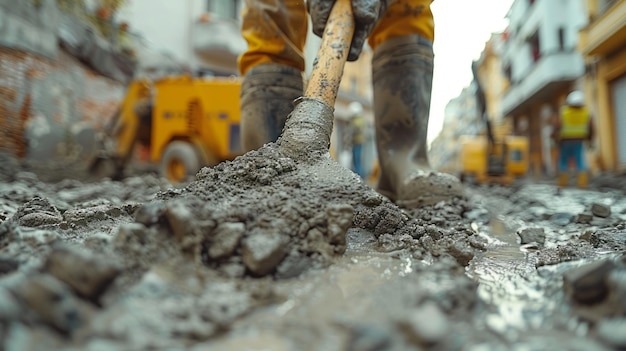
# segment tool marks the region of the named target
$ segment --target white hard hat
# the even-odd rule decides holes
[[[580,91],[576,90],[569,93],[566,99],[566,104],[572,106],[583,106],[584,104],[584,94]]]
[[[360,115],[362,113],[363,109],[362,105],[358,102],[356,101],[349,103],[348,109],[350,113],[351,117],[352,116]]]

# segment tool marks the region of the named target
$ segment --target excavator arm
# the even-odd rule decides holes
[[[100,136],[100,150],[98,155],[90,164],[89,171],[100,176],[110,176],[115,179],[120,179],[132,156],[135,145],[142,138],[149,138],[151,131],[150,125],[152,110],[152,91],[150,82],[143,80],[137,80],[131,82],[127,89],[125,96],[119,108]]]
[[[493,128],[486,109],[486,99],[484,91],[478,72],[477,62],[475,60],[472,64],[472,71],[476,88],[476,92],[475,92],[478,110],[481,119],[485,125],[485,129],[488,143],[487,146],[487,153],[486,157],[487,163],[487,173],[492,176],[503,176],[506,172],[506,143],[496,141],[493,132]]]

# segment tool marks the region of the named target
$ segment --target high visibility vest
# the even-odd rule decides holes
[[[363,116],[357,115],[359,116],[354,116],[351,121],[352,129],[352,143],[355,144],[363,144],[365,140],[365,121]]]
[[[561,110],[561,127],[559,135],[560,135],[561,139],[586,139],[589,133],[589,125],[590,115],[588,111],[585,107],[576,107],[564,106]]]

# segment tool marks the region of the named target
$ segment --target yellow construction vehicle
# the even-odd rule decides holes
[[[529,147],[527,138],[519,136],[505,136],[502,141],[494,142],[490,141],[488,136],[461,136],[461,161],[462,165],[461,180],[479,183],[497,183],[505,185],[511,185],[516,179],[525,176],[528,170]]]
[[[472,70],[474,78],[476,101],[479,115],[485,127],[485,135],[471,136],[461,136],[461,180],[468,180],[478,183],[497,183],[508,185],[514,182],[518,178],[526,175],[529,165],[529,146],[528,137],[507,135],[496,139],[487,111],[487,103],[484,90],[479,78],[478,65],[475,60],[472,64]]]
[[[157,169],[160,174],[175,183],[195,174],[202,166],[211,166],[225,160],[231,160],[243,153],[240,146],[240,121],[239,98],[241,82],[239,78],[196,78],[186,75],[179,75],[155,80],[139,79],[131,82],[119,109],[111,121],[102,141],[102,152],[91,165],[91,170],[96,173],[101,172],[103,161],[109,161],[109,171],[112,162],[114,179],[122,177],[125,169],[134,156],[137,144],[147,151],[147,161]]]

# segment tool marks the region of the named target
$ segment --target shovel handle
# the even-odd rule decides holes
[[[329,106],[333,107],[336,99],[345,64],[347,60],[355,25],[352,8],[351,0],[336,0],[328,19],[317,56],[313,64],[312,70],[305,93],[305,97],[317,99],[321,100]]]

